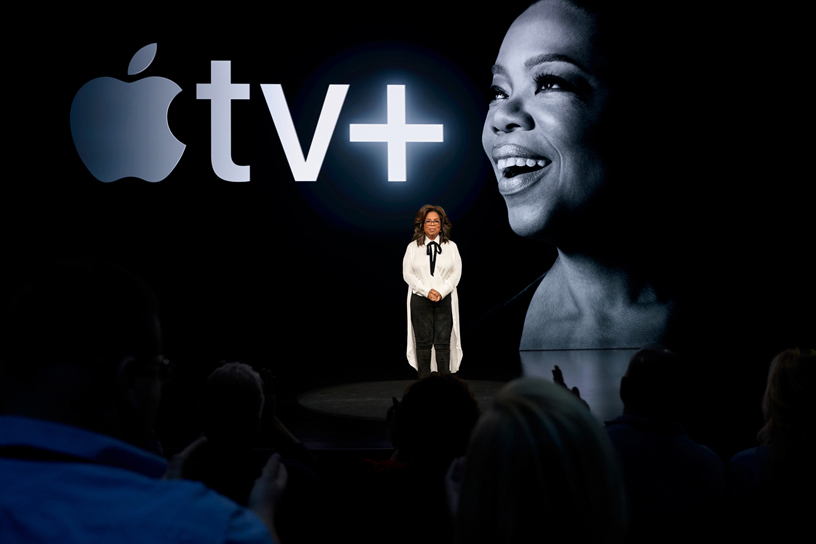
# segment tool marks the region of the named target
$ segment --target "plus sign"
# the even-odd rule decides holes
[[[443,142],[443,124],[417,124],[407,125],[405,119],[405,85],[387,85],[387,124],[350,124],[350,142],[387,142],[388,160],[388,181],[406,181],[406,142]]]

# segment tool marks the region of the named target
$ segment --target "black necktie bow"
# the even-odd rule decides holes
[[[426,252],[429,257],[430,263],[430,273],[432,277],[434,274],[436,259],[437,254],[442,254],[442,248],[436,241],[432,241],[427,244]]]

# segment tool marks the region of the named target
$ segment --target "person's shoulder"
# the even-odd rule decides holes
[[[620,416],[610,421],[604,421],[604,430],[609,434],[613,434],[621,431],[626,429],[627,425],[626,420],[622,417],[624,416]]]
[[[695,472],[706,477],[712,481],[716,480],[724,479],[725,473],[725,466],[722,459],[716,452],[706,445],[696,442],[684,433],[679,438],[682,442],[682,448],[680,450],[691,465],[695,466]]]
[[[221,542],[270,543],[269,531],[255,514],[197,482],[182,480],[164,480],[120,467],[86,463],[50,463],[46,466],[39,462],[0,459],[0,473],[10,478],[3,478],[7,493],[0,493],[0,509],[9,512],[19,520],[15,528],[0,527],[0,541],[55,541],[93,543],[111,542],[128,530],[135,531],[134,542]],[[48,511],[50,523],[44,527],[40,521],[41,513]],[[106,521],[101,526],[96,523],[100,518]],[[48,489],[47,497],[42,495],[42,489]]]
[[[729,470],[738,470],[745,469],[754,470],[765,466],[769,460],[769,448],[766,446],[758,446],[741,451],[733,456],[728,463]]]
[[[770,466],[769,449],[766,445],[743,450],[732,457],[726,466],[726,476],[731,496],[747,498],[751,503],[756,501],[755,495],[758,490],[770,484]]]

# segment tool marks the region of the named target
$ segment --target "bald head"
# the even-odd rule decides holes
[[[686,373],[684,364],[676,353],[659,344],[651,344],[642,348],[632,356],[625,375],[622,379],[620,395],[624,405],[624,414],[647,418],[674,421],[678,419],[685,387]]]

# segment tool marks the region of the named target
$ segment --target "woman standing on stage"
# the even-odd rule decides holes
[[[441,206],[425,205],[419,211],[414,222],[414,236],[406,250],[403,262],[403,277],[409,287],[407,304],[408,320],[407,357],[410,364],[418,370],[420,380],[434,371],[444,374],[457,371],[462,358],[462,353],[460,337],[457,286],[461,276],[462,262],[456,245],[450,238],[452,225]]]

